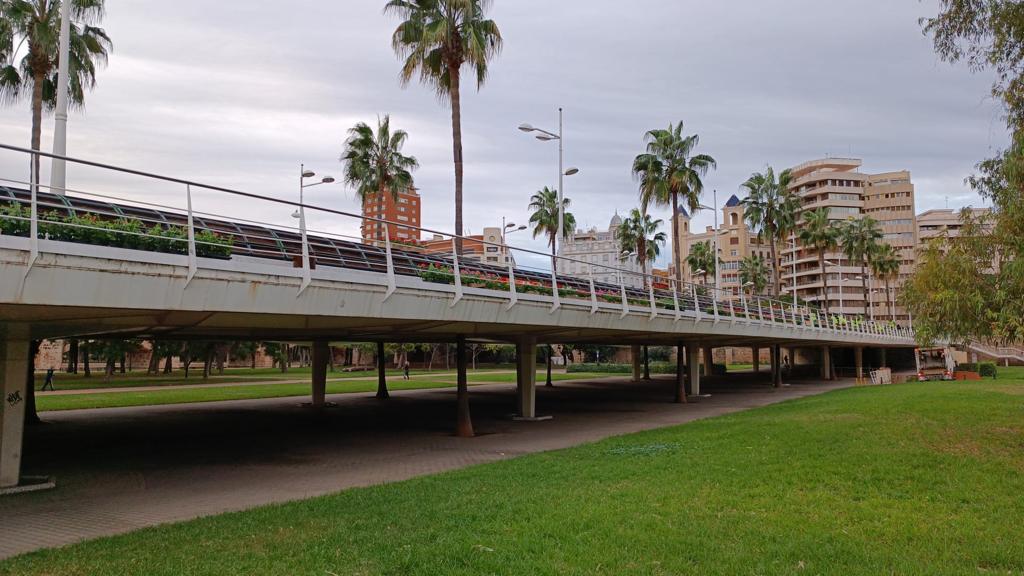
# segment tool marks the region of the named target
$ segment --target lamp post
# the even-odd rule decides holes
[[[58,81],[55,108],[55,122],[53,146],[53,154],[60,156],[66,156],[68,107],[69,95],[70,27],[70,8],[71,0],[64,0],[61,4],[60,18],[61,22],[59,41],[58,70]],[[50,192],[64,196],[66,187],[66,162],[60,158],[54,158],[51,164]],[[35,164],[32,171],[35,172]]]
[[[308,274],[310,267],[306,223],[304,211],[304,189],[322,184],[334,183],[335,179],[330,176],[325,176],[318,182],[310,184],[305,184],[305,179],[315,177],[315,172],[305,169],[304,165],[300,164],[300,200],[298,209],[291,216],[299,220],[300,231],[302,240],[302,261],[303,269]]]
[[[517,129],[527,133],[538,132],[536,139],[546,142],[554,140],[558,140],[558,183],[557,196],[558,222],[557,243],[561,242],[564,237],[564,207],[563,203],[564,191],[563,177],[577,174],[580,170],[574,166],[564,170],[563,164],[564,154],[563,121],[563,109],[559,106],[559,125],[557,134],[552,132],[535,127],[527,123],[521,124]]]
[[[522,225],[518,226],[514,223],[510,222],[506,223],[506,219],[503,215],[502,220],[501,236],[503,248],[505,252],[505,261],[507,264],[510,260],[515,261],[510,256],[510,252],[508,248],[507,240],[507,235],[509,234],[527,229],[527,225]]]
[[[717,202],[717,189],[713,189],[713,199],[714,207],[711,207],[701,204],[699,208],[712,210],[714,217],[713,253],[714,251],[713,259],[715,267],[714,273],[715,275],[714,286],[716,291],[720,284],[720,278],[719,253],[718,243],[719,229]]]

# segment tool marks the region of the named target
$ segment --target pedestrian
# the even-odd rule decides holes
[[[53,392],[53,379],[55,370],[52,366],[47,370],[43,386],[41,390],[46,391],[48,387]]]
[[[410,379],[410,366],[409,362],[405,362],[403,366],[403,379],[408,380]]]

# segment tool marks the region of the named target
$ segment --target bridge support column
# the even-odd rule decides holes
[[[536,418],[536,358],[537,346],[536,339],[529,337],[525,337],[516,342],[517,397],[517,419],[531,420]]]
[[[688,370],[689,392],[694,396],[700,396],[700,347],[695,343],[686,344],[686,349]]]
[[[821,347],[820,360],[820,376],[822,380],[834,380],[834,375],[832,374],[831,361],[831,354],[830,347],[826,345]]]
[[[858,379],[863,378],[863,347],[859,346],[854,348],[855,364],[856,376]]]
[[[631,354],[633,378],[634,382],[641,380],[641,346],[637,345],[633,345],[631,348]]]
[[[712,375],[713,357],[713,348],[709,346],[703,346],[704,360],[704,376],[707,377]]]
[[[755,346],[752,349],[752,362],[753,370],[756,374],[760,369],[759,347]]]
[[[474,432],[471,420],[468,387],[467,371],[466,340],[464,336],[458,336],[456,342],[457,391],[457,418],[456,435],[460,437],[474,437]]]
[[[649,359],[649,352],[648,345],[643,345],[642,349],[643,353],[643,380],[651,380],[650,372]]]
[[[888,368],[887,357],[887,352],[886,348],[879,348],[879,355],[880,367],[884,368]]]
[[[315,340],[312,346],[311,372],[312,376],[312,407],[319,408],[325,406],[325,401],[329,348],[327,340]]]
[[[782,368],[781,364],[782,360],[781,346],[776,344],[771,346],[771,370],[773,387],[778,388],[782,387]]]
[[[377,342],[377,355],[378,386],[376,394],[376,398],[381,399],[385,399],[389,398],[389,393],[387,388],[386,371],[385,344],[382,342]]]
[[[687,403],[685,359],[686,355],[686,348],[683,343],[678,343],[676,353],[676,378],[675,403]]]
[[[25,420],[25,412],[27,393],[27,371],[29,359],[29,342],[25,340],[8,340],[0,339],[0,489],[17,486],[20,479],[20,468]]]

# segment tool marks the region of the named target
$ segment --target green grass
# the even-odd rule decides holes
[[[159,527],[27,555],[0,563],[0,575],[339,574],[473,575],[478,574],[766,574],[1021,574],[1024,560],[1024,372],[1011,369],[998,380],[852,388],[754,410],[406,481]]]
[[[206,388],[180,388],[170,387],[165,390],[123,391],[82,394],[38,395],[36,399],[38,411],[47,411],[156,405],[299,396],[309,396],[311,388],[309,382],[278,384],[256,384],[237,386],[214,386]],[[394,375],[388,379],[389,390],[403,390],[451,387],[455,385],[455,374],[446,373],[434,378],[414,378],[406,380]],[[328,381],[327,394],[335,394],[376,391],[377,379],[346,379],[339,381]],[[486,372],[470,373],[467,378],[470,384],[489,383],[510,383],[515,381],[515,373],[491,373]],[[552,373],[552,380],[557,381],[608,376],[583,373],[574,374]],[[544,380],[543,372],[538,372],[538,383]]]

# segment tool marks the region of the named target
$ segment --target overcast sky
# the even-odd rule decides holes
[[[982,203],[962,182],[976,162],[1004,145],[1006,138],[998,107],[988,96],[990,77],[939,62],[917,21],[936,12],[931,0],[816,0],[692,2],[656,0],[496,0],[491,14],[500,26],[506,44],[481,92],[464,85],[465,213],[469,231],[500,224],[502,216],[523,224],[530,194],[557,178],[557,144],[539,142],[515,129],[522,121],[555,130],[559,105],[565,108],[566,163],[581,168],[565,185],[580,225],[605,227],[616,209],[622,214],[636,205],[637,187],[629,171],[632,158],[642,150],[643,132],[680,120],[701,138],[700,151],[716,157],[719,168],[705,179],[708,205],[715,188],[721,205],[749,174],[769,164],[781,168],[828,155],[864,158],[864,171],[911,170],[919,210]],[[299,162],[321,173],[340,174],[339,156],[347,127],[390,113],[393,125],[411,133],[406,152],[416,156],[423,167],[414,175],[422,196],[425,227],[448,230],[454,227],[450,113],[429,90],[416,84],[402,89],[389,38],[398,21],[381,14],[382,0],[294,0],[288,3],[193,0],[108,0],[105,24],[115,49],[84,109],[71,114],[68,154],[294,200]],[[180,189],[130,179],[111,180],[81,167],[70,167],[68,185],[94,191],[107,189],[184,206]],[[200,196],[197,208],[289,225],[288,209]],[[0,142],[28,146],[30,118],[26,101],[0,110]],[[336,185],[309,189],[307,202],[358,211],[352,191]],[[27,178],[27,166],[9,152],[1,152],[0,164],[7,179]],[[351,224],[320,217],[314,227],[355,231]],[[44,150],[51,150],[52,117],[44,119]],[[697,227],[711,222],[710,211],[697,215]],[[522,232],[511,244],[528,243]]]

